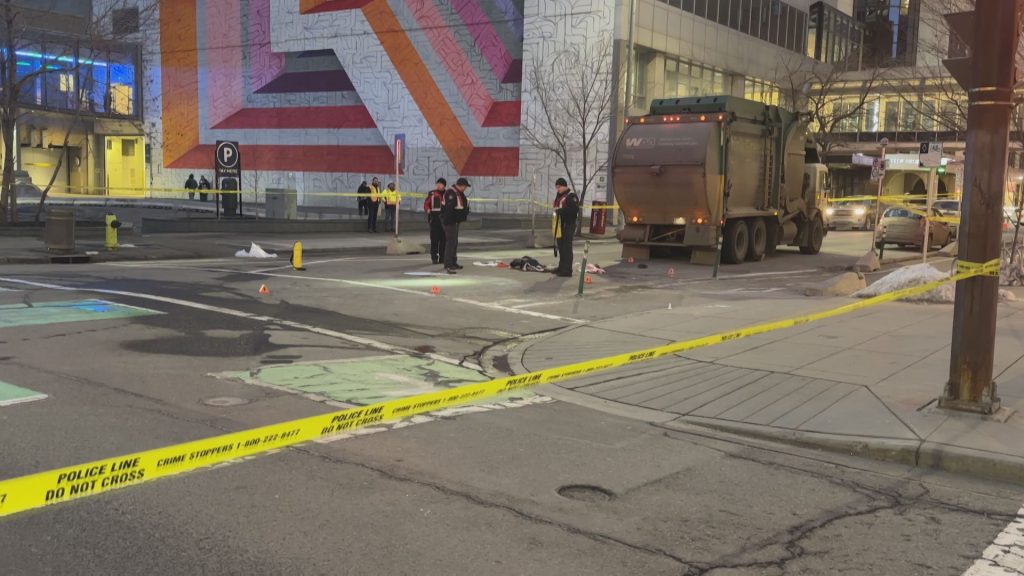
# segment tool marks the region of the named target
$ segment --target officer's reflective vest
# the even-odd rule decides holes
[[[440,191],[435,190],[431,191],[425,202],[425,206],[424,208],[426,212],[435,213],[441,212],[444,201],[444,193]]]
[[[562,237],[561,220],[558,215],[557,210],[564,207],[570,195],[575,195],[575,192],[570,190],[566,193],[555,198],[553,205],[552,233],[554,238],[558,239]]]

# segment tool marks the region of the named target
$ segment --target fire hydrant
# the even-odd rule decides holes
[[[109,251],[117,250],[119,246],[118,241],[118,230],[122,224],[114,214],[106,214],[105,219],[105,248]]]

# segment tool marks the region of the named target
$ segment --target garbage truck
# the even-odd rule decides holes
[[[827,231],[820,204],[826,196],[827,170],[813,141],[808,136],[808,117],[776,106],[730,96],[654,99],[648,115],[628,119],[612,157],[612,185],[626,224],[617,234],[623,246],[623,256],[646,261],[655,247],[690,247],[692,263],[760,261],[781,245],[797,246],[802,254],[818,254]]]

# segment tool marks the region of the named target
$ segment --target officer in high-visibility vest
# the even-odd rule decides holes
[[[567,181],[563,178],[558,178],[555,183],[556,195],[553,205],[554,212],[553,216],[552,229],[555,240],[555,254],[560,259],[555,273],[559,276],[568,277],[572,276],[573,254],[572,239],[576,229],[579,207],[579,198],[568,186]]]
[[[396,220],[396,213],[399,201],[399,193],[396,189],[394,182],[390,182],[384,192],[385,210],[385,232],[395,232]]]
[[[377,222],[381,196],[380,183],[379,179],[374,176],[369,187],[368,218],[368,232],[377,232]]]
[[[444,201],[444,194],[447,183],[445,178],[439,178],[436,183],[435,189],[428,194],[424,202],[423,209],[426,214],[430,230],[430,256],[433,264],[438,264],[443,262],[445,250],[445,237],[443,224],[441,220],[441,214]]]

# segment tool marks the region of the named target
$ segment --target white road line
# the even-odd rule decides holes
[[[1024,573],[1024,508],[1018,511],[1016,519],[1012,522],[997,535],[992,545],[985,549],[981,558],[975,561],[973,565],[964,572],[962,576],[1003,576]]]
[[[457,366],[461,366],[482,372],[482,367],[433,353],[423,354],[413,350],[346,333],[288,320],[184,300],[151,294],[89,287],[75,287],[10,278],[0,278],[0,281],[41,288],[72,292],[90,292],[136,298],[160,302],[262,322],[275,324],[347,341],[371,348],[396,354],[426,357]]]
[[[378,290],[387,290],[421,297],[438,298],[448,298],[442,295],[435,295],[426,291],[414,290],[392,286],[346,279],[313,276],[296,274],[288,274],[221,268],[191,267],[190,270],[234,274],[245,274],[265,277],[310,280],[338,283]],[[503,306],[495,303],[482,302],[463,298],[450,298],[450,300],[486,309],[575,324],[581,324],[587,322],[579,319]],[[160,266],[150,266],[155,269]]]

